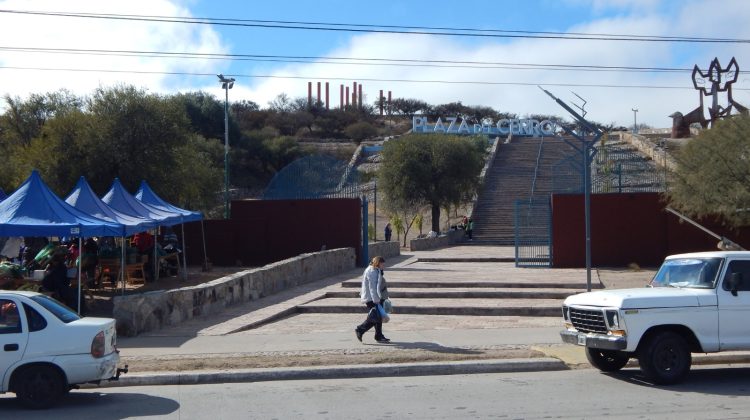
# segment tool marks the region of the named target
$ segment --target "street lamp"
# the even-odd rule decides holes
[[[225,208],[224,215],[225,219],[229,219],[229,158],[228,119],[228,90],[232,88],[235,81],[235,78],[226,78],[221,74],[217,74],[219,79],[225,92],[225,105],[224,109],[225,123],[225,133],[224,156],[225,177],[224,182],[224,199],[225,203],[224,208]]]
[[[638,111],[638,109],[630,109],[633,111],[634,115],[634,121],[633,134],[637,134],[638,133],[637,124],[637,120],[636,116]]]

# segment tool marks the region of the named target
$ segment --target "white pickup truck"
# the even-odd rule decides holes
[[[623,368],[631,357],[637,358],[642,373],[655,384],[671,384],[683,381],[691,368],[691,353],[708,353],[736,350],[750,350],[750,251],[723,251],[684,254],[668,256],[647,287],[641,288],[597,291],[570,296],[565,300],[562,308],[565,327],[560,336],[564,342],[584,346],[589,362],[598,369],[609,372]]]

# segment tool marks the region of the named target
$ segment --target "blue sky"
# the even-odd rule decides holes
[[[379,89],[391,90],[395,97],[419,98],[433,104],[460,101],[468,105],[483,105],[518,114],[543,113],[565,115],[564,111],[535,87],[541,84],[566,101],[577,101],[573,92],[587,99],[588,118],[605,123],[632,124],[633,108],[639,109],[638,120],[657,127],[670,127],[668,115],[675,111],[689,112],[699,104],[689,72],[645,72],[557,71],[534,69],[377,66],[313,63],[286,63],[239,60],[78,54],[60,54],[60,48],[141,51],[427,60],[546,64],[689,68],[696,64],[705,69],[715,56],[724,64],[735,55],[741,68],[750,66],[749,43],[682,43],[521,39],[400,34],[363,33],[152,22],[121,21],[0,13],[0,64],[0,95],[23,96],[66,88],[80,95],[88,95],[96,88],[128,83],[158,93],[201,90],[224,97],[214,74],[223,73],[238,78],[229,100],[250,99],[264,106],[281,92],[295,98],[307,95],[307,82],[328,81],[331,87],[331,106],[338,106],[338,86],[357,80],[363,83],[367,102],[376,101]],[[750,2],[739,0],[694,0],[674,1],[640,0],[434,1],[270,1],[132,0],[126,3],[96,0],[0,0],[0,10],[104,13],[379,25],[393,25],[502,30],[711,37],[750,39]],[[743,75],[735,86],[734,99],[750,107],[749,84]],[[12,51],[7,48],[48,48],[44,52]],[[19,77],[32,83],[18,83]]]

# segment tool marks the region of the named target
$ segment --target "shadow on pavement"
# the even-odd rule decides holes
[[[639,369],[625,369],[619,372],[604,374],[614,379],[626,381],[636,385],[681,393],[687,392],[727,396],[741,396],[746,397],[750,396],[750,368],[725,367],[721,368],[706,368],[692,369],[683,383],[668,386],[656,385],[650,382],[641,373]]]
[[[61,399],[57,406],[47,410],[27,410],[17,403],[15,398],[0,398],[0,410],[3,418],[30,419],[72,419],[95,418],[101,420],[135,418],[167,415],[180,409],[180,404],[172,399],[138,393],[128,393],[124,392],[110,393],[98,391],[73,391]]]
[[[436,353],[453,354],[463,354],[467,355],[474,354],[482,354],[482,352],[480,351],[462,348],[443,346],[437,343],[431,342],[400,342],[392,341],[389,343],[367,343],[370,345],[379,345],[408,350],[423,350]]]

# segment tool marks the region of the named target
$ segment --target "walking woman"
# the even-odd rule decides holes
[[[371,329],[374,325],[375,329],[375,341],[382,343],[387,343],[391,341],[383,335],[382,328],[382,319],[376,306],[387,298],[386,293],[385,281],[383,277],[383,271],[385,263],[385,259],[380,256],[376,256],[371,260],[370,264],[363,273],[361,293],[361,301],[366,304],[369,311],[367,319],[361,324],[355,328],[356,337],[361,342],[364,333]]]

